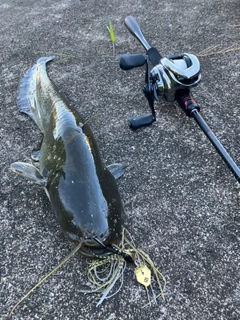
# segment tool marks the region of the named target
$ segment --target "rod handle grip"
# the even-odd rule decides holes
[[[192,115],[192,111],[196,110],[200,112],[200,108],[195,101],[191,95],[191,93],[189,89],[181,89],[176,92],[176,96],[175,97],[179,105],[186,114],[187,116],[191,117]]]

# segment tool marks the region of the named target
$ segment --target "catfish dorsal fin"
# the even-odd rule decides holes
[[[107,167],[107,168],[111,173],[114,177],[116,179],[117,179],[123,175],[125,171],[125,169],[129,166],[125,163],[116,163],[112,164],[108,166]]]
[[[40,185],[44,187],[46,187],[47,183],[46,179],[45,179],[37,168],[31,164],[27,163],[20,162],[16,162],[12,164],[11,163],[10,169],[17,174],[24,178]]]

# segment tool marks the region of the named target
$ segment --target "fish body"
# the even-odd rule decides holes
[[[39,159],[40,170],[30,164],[18,162],[11,165],[11,169],[23,177],[43,186],[48,196],[57,219],[64,233],[70,242],[77,244],[82,241],[83,245],[80,252],[87,256],[94,256],[94,249],[98,244],[95,239],[107,246],[114,243],[118,244],[121,238],[123,208],[115,179],[122,174],[125,166],[119,165],[110,166],[110,171],[102,163],[96,142],[90,128],[79,113],[69,106],[65,98],[61,95],[47,75],[46,64],[55,57],[39,58],[33,67],[27,71],[20,84],[18,99],[18,107],[20,111],[29,115],[35,122],[43,134],[43,139]]]

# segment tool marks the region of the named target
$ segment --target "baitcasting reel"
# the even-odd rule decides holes
[[[171,102],[175,101],[175,95],[177,90],[182,89],[189,88],[197,85],[201,78],[200,71],[200,64],[196,56],[186,53],[182,55],[169,56],[160,60],[160,63],[153,68],[150,73],[151,75],[150,81],[154,83],[157,88],[157,92],[158,96],[163,96],[167,101]]]
[[[131,15],[125,18],[125,23],[130,32],[138,39],[147,51],[146,55],[140,54],[134,54],[130,55],[126,54],[120,57],[120,68],[124,70],[129,70],[133,68],[142,66],[146,63],[146,70],[145,83],[143,91],[147,99],[152,112],[152,114],[138,117],[130,118],[129,123],[131,128],[136,129],[150,124],[157,119],[156,118],[154,107],[154,100],[158,100],[158,97],[162,97],[170,102],[174,102],[178,97],[178,91],[181,91],[181,99],[183,100],[182,94],[184,93],[184,98],[189,97],[190,94],[189,89],[197,85],[201,79],[200,70],[200,63],[195,55],[187,53],[180,55],[170,55],[166,58],[162,57],[156,48],[150,47],[143,35],[136,21]],[[184,104],[185,112],[189,113],[190,112],[189,108],[186,109]],[[200,109],[195,104],[194,108]],[[153,68],[150,68],[150,63],[152,64]]]
[[[137,38],[146,50],[146,55],[140,54],[125,54],[120,57],[120,69],[127,70],[142,66],[146,64],[146,69],[145,82],[143,91],[148,101],[152,114],[148,114],[138,117],[133,117],[128,119],[131,129],[137,129],[141,127],[150,125],[156,120],[156,116],[154,106],[154,100],[158,100],[158,97],[162,97],[171,102],[176,100],[187,116],[194,118],[194,119],[218,152],[230,169],[240,183],[240,169],[235,163],[204,120],[199,113],[200,108],[196,103],[190,93],[190,89],[198,84],[201,78],[200,71],[200,63],[195,55],[187,53],[180,55],[170,55],[166,58],[162,57],[156,48],[150,46],[144,37],[135,19],[131,16],[125,17],[125,25],[133,36]],[[151,62],[152,70],[150,66]]]

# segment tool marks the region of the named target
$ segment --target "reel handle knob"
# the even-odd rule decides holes
[[[125,19],[125,24],[127,28],[133,36],[137,38],[146,50],[149,50],[151,47],[148,43],[143,35],[139,26],[134,17],[130,16],[127,16]]]
[[[146,62],[146,59],[144,55],[142,54],[125,54],[120,56],[120,68],[123,70],[130,70],[130,69],[143,66]]]
[[[129,124],[130,128],[134,129],[138,129],[138,128],[151,125],[155,120],[152,114],[147,114],[142,116],[136,117],[132,117],[128,119]]]

